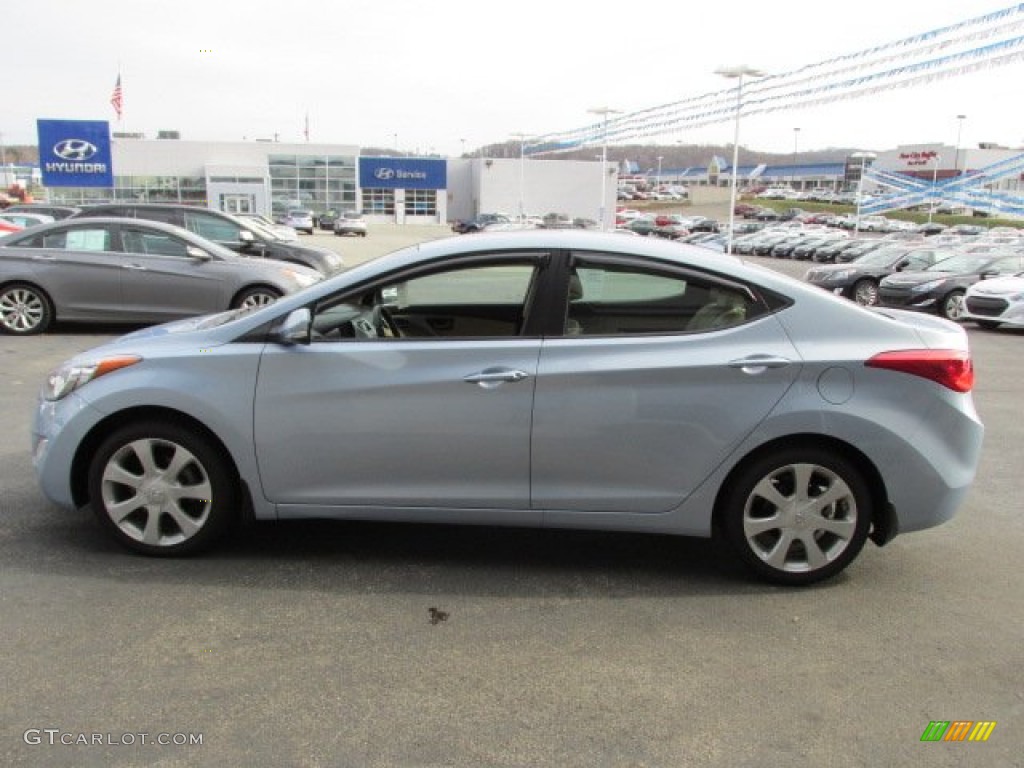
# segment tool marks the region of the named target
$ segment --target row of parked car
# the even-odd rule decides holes
[[[836,256],[836,263],[814,266],[806,272],[805,281],[866,306],[882,306],[932,313],[954,321],[970,320],[984,327],[993,328],[1003,324],[1024,327],[1024,236],[995,233],[987,236],[942,236],[914,239],[895,239],[881,238],[854,240]]]

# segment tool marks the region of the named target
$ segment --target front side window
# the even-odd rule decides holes
[[[314,311],[313,341],[336,341],[350,339],[374,339],[501,338],[521,335],[537,275],[536,263],[532,260],[503,260],[499,263],[482,263],[438,270],[383,282],[354,294],[343,294],[321,303]]]
[[[622,335],[710,331],[737,325],[766,312],[765,306],[746,288],[697,274],[685,274],[617,264],[590,264],[580,259],[570,274],[567,311],[564,329],[565,335]]]
[[[239,240],[240,227],[230,221],[196,211],[185,211],[185,227],[199,236],[212,240],[222,242],[235,242]]]
[[[168,234],[125,227],[122,230],[122,247],[125,252],[130,253],[167,256],[187,258],[187,244],[183,241]]]

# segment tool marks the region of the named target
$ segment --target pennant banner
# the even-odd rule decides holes
[[[857,98],[892,89],[912,87],[1018,61],[1024,57],[1024,3],[1015,6],[873,48],[801,67],[788,73],[745,81],[739,111],[744,116],[781,110],[801,108]],[[612,143],[677,132],[731,120],[737,116],[737,88],[728,88],[597,122],[570,131],[541,135],[524,146],[524,152],[531,155],[559,153],[605,142]]]

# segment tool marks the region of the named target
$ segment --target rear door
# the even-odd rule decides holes
[[[546,339],[540,358],[532,440],[532,505],[548,510],[659,513],[677,507],[765,417],[793,383],[801,367],[798,354],[761,298],[744,286],[709,275],[664,267],[634,259],[578,254],[566,289],[570,297],[563,336]]]
[[[58,318],[65,317],[73,319],[116,318],[124,312],[121,300],[122,256],[115,247],[112,225],[90,223],[87,219],[41,233],[25,242],[29,247],[23,252],[32,270],[49,293],[55,304]]]

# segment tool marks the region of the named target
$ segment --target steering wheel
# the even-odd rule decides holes
[[[390,313],[382,304],[376,304],[373,308],[371,316],[371,321],[379,337],[385,337],[400,338],[402,335],[398,327]]]

